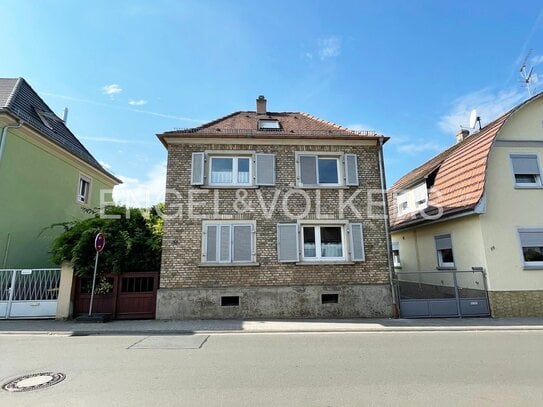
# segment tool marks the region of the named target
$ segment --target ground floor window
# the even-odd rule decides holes
[[[203,234],[202,263],[251,263],[255,261],[255,226],[254,222],[218,223],[203,223]]]
[[[435,240],[437,255],[438,268],[455,268],[455,262],[453,252],[451,235],[449,234],[443,235],[435,236]]]
[[[532,267],[543,268],[543,227],[538,229],[519,229],[518,231],[522,250],[523,262],[525,266]]]
[[[344,239],[343,226],[302,226],[302,233],[303,259],[308,260],[344,260],[345,258]]]
[[[393,261],[394,267],[401,267],[400,252],[399,242],[392,242],[392,249]]]

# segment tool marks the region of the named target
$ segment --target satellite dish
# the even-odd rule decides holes
[[[474,129],[476,124],[478,120],[477,111],[478,110],[474,109],[471,112],[469,122],[469,127],[473,129]]]

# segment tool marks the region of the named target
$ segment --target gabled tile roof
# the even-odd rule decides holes
[[[318,118],[302,112],[268,112],[264,114],[258,114],[254,111],[238,111],[195,128],[170,131],[157,135],[164,144],[164,137],[178,136],[183,137],[244,137],[267,138],[271,137],[284,138],[300,138],[323,139],[345,138],[378,140],[381,136],[374,132],[353,130]],[[259,130],[259,119],[267,119],[278,120],[281,128],[275,129]]]
[[[0,112],[7,112],[9,113],[33,128],[46,138],[87,163],[101,172],[120,183],[121,181],[104,169],[92,155],[81,143],[63,122],[48,106],[23,78],[0,78]]]
[[[496,136],[508,118],[522,106],[543,95],[540,93],[512,109],[484,127],[479,131],[439,154],[407,174],[391,186],[388,193],[390,222],[392,229],[396,230],[426,221],[418,211],[397,217],[396,193],[428,180],[429,192],[428,207],[424,212],[428,214],[436,214],[438,206],[443,209],[443,216],[455,214],[474,209],[480,201],[484,193],[488,158]]]

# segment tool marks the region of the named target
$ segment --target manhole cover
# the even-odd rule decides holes
[[[66,376],[62,373],[45,372],[47,373],[36,373],[22,376],[10,381],[2,386],[3,389],[10,392],[22,392],[42,389],[56,384],[64,380]]]

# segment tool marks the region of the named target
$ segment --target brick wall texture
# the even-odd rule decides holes
[[[543,290],[533,290],[531,291],[488,291],[491,312],[492,317],[516,317],[543,316]]]
[[[171,217],[165,220],[161,277],[160,288],[200,288],[269,286],[388,284],[385,229],[383,219],[383,208],[379,206],[372,207],[373,215],[371,219],[367,211],[369,199],[380,205],[381,197],[379,192],[368,198],[368,190],[380,191],[380,183],[377,146],[360,146],[231,145],[171,144],[168,149],[167,188],[177,192],[166,194],[166,211],[170,216],[181,206],[183,216]],[[340,189],[305,189],[312,201],[311,210],[305,219],[316,219],[315,197],[319,192],[321,204],[320,213],[330,215],[334,219],[340,219],[338,205],[341,193],[346,201],[351,195],[360,190],[353,203],[363,217],[360,218],[347,207],[342,219],[363,224],[366,261],[349,264],[327,265],[298,265],[291,263],[279,263],[277,257],[277,223],[296,223],[283,213],[282,204],[284,194],[296,184],[295,155],[296,151],[353,153],[358,155],[359,186]],[[191,154],[195,152],[231,149],[233,154],[239,150],[276,154],[276,185],[248,189],[244,202],[256,208],[255,212],[236,213],[233,209],[234,204],[239,200],[235,189],[215,189],[190,185],[191,163]],[[235,219],[256,220],[256,260],[259,266],[201,266],[202,238],[202,219],[188,219],[189,190],[197,190],[194,200],[208,202],[205,206],[196,208],[194,213],[214,220],[225,214],[235,214]],[[265,197],[266,208],[270,206],[276,189],[282,190],[270,220],[262,216],[257,190]],[[302,213],[306,201],[295,193],[288,201],[289,210],[296,215]],[[219,217],[213,215],[214,194],[218,194]]]

